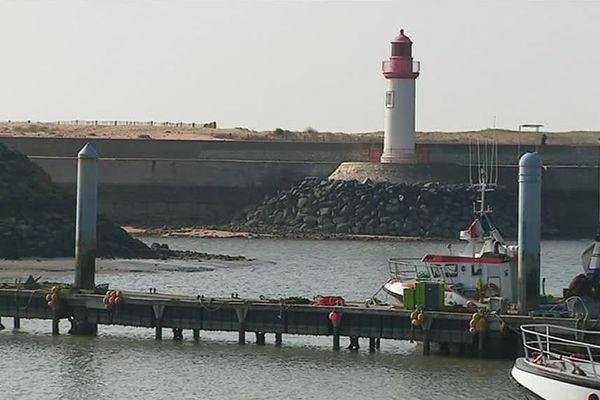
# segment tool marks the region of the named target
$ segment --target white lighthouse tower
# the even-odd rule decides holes
[[[410,163],[415,161],[415,85],[416,79],[419,75],[420,66],[418,61],[414,61],[412,57],[412,42],[405,34],[402,28],[399,35],[391,42],[391,56],[388,61],[384,61],[382,66],[383,74],[389,83],[385,98],[385,108],[384,146],[381,158],[381,163]]]

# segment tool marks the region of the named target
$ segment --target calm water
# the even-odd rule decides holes
[[[365,350],[366,342],[359,353],[330,351],[330,338],[284,336],[284,347],[274,348],[272,337],[267,336],[267,347],[237,346],[237,334],[202,332],[201,343],[193,343],[187,331],[183,342],[153,341],[153,330],[101,326],[98,338],[50,336],[50,321],[22,321],[22,329],[17,332],[8,329],[0,333],[0,399],[201,399],[446,399],[509,399],[523,398],[509,380],[510,361],[468,359],[437,356],[423,357],[416,345],[408,342],[383,341],[380,353],[368,354]],[[134,275],[100,275],[98,282],[110,282],[115,287],[146,290],[149,286],[165,292],[227,296],[232,292],[251,297],[262,295],[275,297],[297,295],[309,297],[319,294],[337,294],[351,300],[362,300],[372,295],[387,278],[385,259],[394,256],[419,257],[428,252],[446,252],[446,242],[415,243],[226,239],[159,239],[174,248],[229,254],[239,254],[258,259],[252,266],[236,267],[215,266],[211,272],[138,273]],[[543,274],[547,279],[547,291],[558,293],[571,277],[580,271],[580,254],[589,241],[546,241],[542,248]],[[69,323],[62,323],[61,330],[66,332]]]

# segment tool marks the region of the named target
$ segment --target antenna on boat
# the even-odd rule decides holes
[[[474,144],[470,141],[469,146],[469,182],[471,187],[475,189],[479,194],[479,198],[474,205],[474,211],[477,215],[482,216],[492,212],[491,208],[486,205],[486,193],[494,191],[498,183],[498,147],[497,142],[487,140],[481,141],[477,140]]]

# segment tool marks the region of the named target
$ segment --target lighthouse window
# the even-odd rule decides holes
[[[393,108],[394,106],[394,91],[387,91],[386,94],[386,107],[389,108]]]

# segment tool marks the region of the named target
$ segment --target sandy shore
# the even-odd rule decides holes
[[[130,234],[141,237],[159,237],[211,239],[230,239],[235,238],[258,239],[293,239],[316,240],[347,240],[370,241],[395,241],[399,242],[422,241],[433,241],[437,240],[436,238],[422,237],[397,236],[379,235],[349,234],[324,233],[316,232],[280,232],[264,233],[237,231],[223,230],[208,228],[191,227],[167,228],[142,228],[138,227],[124,226],[123,228]]]
[[[213,260],[204,262],[194,261],[166,260],[155,260],[151,259],[137,260],[109,259],[97,259],[96,264],[96,275],[115,274],[181,272],[201,272],[210,271],[220,267],[243,267],[253,265],[255,261],[231,261]],[[0,280],[7,281],[18,279],[24,281],[30,274],[35,277],[42,276],[41,281],[62,278],[66,276],[74,276],[74,258],[56,258],[54,259],[32,259],[10,260],[0,259]]]

